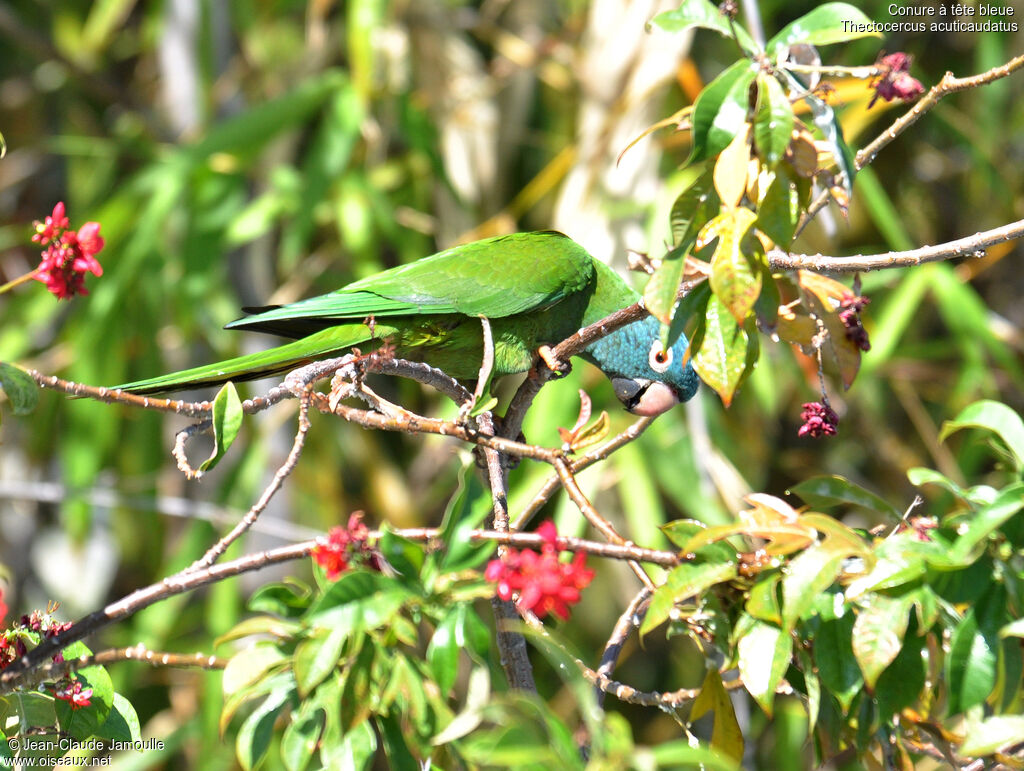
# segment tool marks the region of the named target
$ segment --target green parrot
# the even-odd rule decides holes
[[[254,330],[291,338],[295,341],[260,352],[116,387],[137,394],[153,394],[260,378],[288,371],[313,361],[338,355],[355,345],[369,350],[386,341],[393,346],[395,357],[424,362],[460,380],[477,378],[483,354],[481,316],[489,319],[494,342],[493,378],[529,370],[541,345],[555,345],[581,328],[637,301],[639,297],[616,273],[562,233],[547,231],[500,236],[458,246],[355,282],[333,292],[283,306],[244,309],[251,315],[228,324],[226,328]],[[696,374],[684,357],[687,341],[683,335],[669,350],[662,350],[659,323],[651,316],[620,329],[589,346],[579,355],[601,369],[611,379],[617,397],[631,413],[654,416],[693,396],[699,383]]]

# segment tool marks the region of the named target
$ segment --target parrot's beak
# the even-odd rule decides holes
[[[611,379],[616,396],[628,411],[637,415],[652,417],[660,414],[670,409],[680,402],[679,394],[673,388],[665,383],[639,378],[635,379],[616,377]]]

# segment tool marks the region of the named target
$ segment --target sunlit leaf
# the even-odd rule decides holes
[[[738,663],[741,677],[746,688],[766,713],[771,715],[776,689],[789,665],[792,654],[793,640],[789,634],[776,626],[759,621],[753,621],[749,629],[744,630],[737,643]]]
[[[953,433],[968,427],[985,429],[999,436],[1013,454],[1019,467],[1024,467],[1024,421],[1018,413],[1008,406],[999,402],[988,400],[984,400],[974,403],[963,409],[953,420],[944,422],[939,435],[940,442]]]
[[[10,401],[14,414],[19,415],[25,415],[31,413],[35,408],[39,399],[39,388],[35,381],[30,375],[20,368],[4,362],[0,362],[0,386]]]
[[[735,562],[728,563],[684,563],[674,568],[668,575],[664,584],[655,591],[645,618],[640,630],[640,635],[645,635],[665,621],[676,603],[694,597],[714,585],[734,578],[737,574]]]
[[[747,175],[750,164],[750,124],[745,124],[718,157],[714,165],[713,177],[715,189],[723,206],[732,209],[738,206],[747,187]]]
[[[881,37],[881,33],[874,30],[873,22],[858,8],[843,2],[830,2],[819,6],[789,24],[769,40],[765,48],[769,55],[777,55],[782,48],[795,43],[803,43],[816,46],[827,45],[868,36]]]
[[[683,273],[685,256],[689,249],[689,245],[680,245],[671,250],[663,257],[660,265],[647,282],[644,292],[644,304],[650,313],[665,325],[671,323],[673,312],[676,306],[676,299]]]
[[[726,406],[730,404],[747,368],[747,356],[749,337],[745,329],[737,323],[731,312],[717,296],[712,296],[708,302],[704,332],[699,350],[691,362],[698,374],[705,383],[717,392]]]
[[[746,52],[755,52],[758,47],[742,25],[729,20],[718,7],[707,0],[684,0],[678,9],[661,13],[652,20],[654,24],[669,32],[681,33],[695,27],[703,28],[715,31],[727,37],[736,39]]]
[[[768,168],[775,167],[784,155],[789,144],[795,120],[793,109],[782,86],[776,78],[766,73],[759,73],[757,77],[758,89],[758,106],[754,126],[754,141],[761,159]]]
[[[725,688],[720,673],[712,666],[707,672],[698,696],[694,701],[690,713],[690,721],[696,721],[709,712],[714,712],[711,742],[711,748],[739,762],[743,759],[744,743],[742,731],[738,722],[732,702]]]
[[[958,755],[968,758],[989,755],[999,750],[1018,743],[1024,735],[1024,715],[993,715],[975,723],[969,721],[963,740],[958,749]]]
[[[717,229],[718,240],[711,264],[712,272],[710,279],[712,291],[740,325],[755,304],[761,288],[761,272],[756,250],[752,249],[751,240],[744,239],[755,218],[754,213],[747,208],[739,208],[728,212],[722,216],[721,223]]]
[[[901,649],[909,618],[910,600],[904,595],[892,597],[880,594],[871,595],[866,605],[858,612],[853,629],[853,651],[868,686],[873,687],[884,670],[896,657]]]
[[[826,476],[822,475],[809,478],[791,487],[790,491],[798,496],[811,506],[821,508],[839,505],[852,505],[861,507],[871,512],[881,512],[897,519],[902,513],[891,504],[872,492],[838,475]]]
[[[693,148],[688,162],[692,163],[716,156],[729,145],[746,124],[749,104],[749,88],[756,74],[756,65],[745,59],[741,59],[723,72],[702,91],[695,104],[693,115]]]
[[[233,383],[227,382],[219,391],[213,402],[212,420],[214,435],[214,448],[209,458],[200,465],[199,471],[206,471],[215,467],[224,456],[236,438],[241,427],[244,414],[241,403]]]
[[[949,654],[946,660],[946,674],[950,699],[949,712],[955,714],[969,709],[984,702],[992,691],[996,681],[999,645],[998,640],[999,629],[1006,617],[1006,590],[999,584],[993,584],[975,605],[968,608],[963,618],[953,631],[950,640]]]

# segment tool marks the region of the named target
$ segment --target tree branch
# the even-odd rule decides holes
[[[967,255],[982,257],[986,247],[1024,236],[1024,219],[997,228],[943,244],[910,250],[872,255],[855,255],[847,257],[839,257],[820,255],[788,254],[780,250],[773,250],[768,254],[770,267],[774,270],[789,270],[804,269],[820,272],[864,272],[874,270],[915,266],[927,263],[947,260]]]

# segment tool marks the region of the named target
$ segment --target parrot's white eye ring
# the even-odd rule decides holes
[[[673,355],[671,349],[664,349],[660,340],[655,340],[650,350],[649,357],[649,364],[652,370],[658,373],[663,373],[668,369],[672,362]]]

